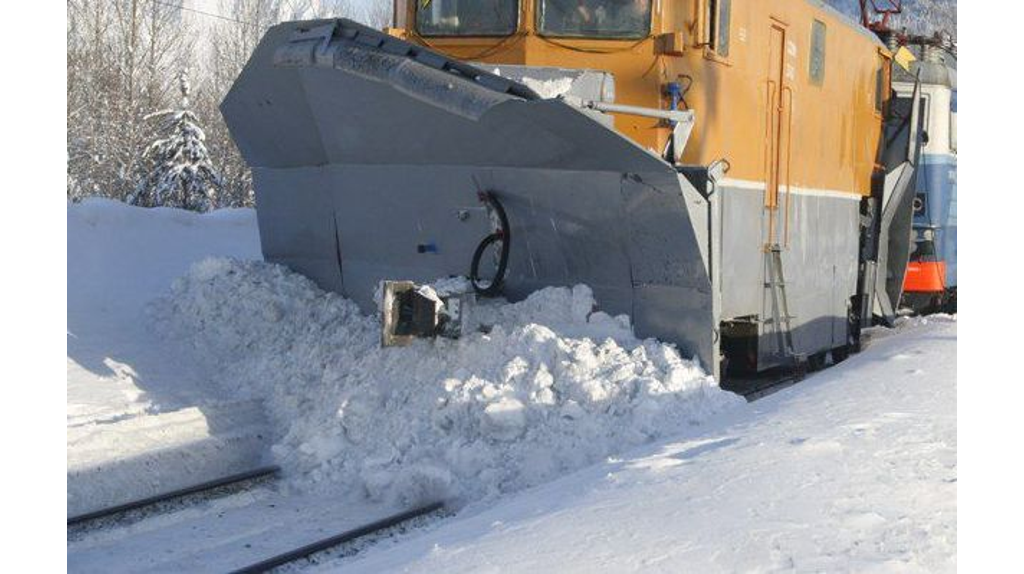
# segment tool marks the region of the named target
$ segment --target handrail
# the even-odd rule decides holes
[[[788,92],[789,103],[788,108],[788,119],[786,137],[786,192],[784,222],[783,241],[784,247],[788,247],[790,224],[791,171],[791,159],[793,119],[793,104],[794,94],[793,90],[790,86],[784,85],[781,92],[785,93]]]

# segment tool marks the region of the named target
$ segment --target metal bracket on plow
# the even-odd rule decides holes
[[[459,338],[467,328],[468,320],[475,297],[472,291],[440,294],[430,286],[421,286],[409,281],[382,281],[381,316],[382,329],[381,342],[382,347],[407,345],[417,338],[433,338],[439,336],[454,339]]]
[[[585,110],[593,110],[605,113],[632,115],[657,119],[667,122],[672,126],[671,153],[671,162],[680,163],[684,150],[694,126],[695,116],[693,110],[666,110],[596,101],[584,100],[568,96],[562,98],[566,103]]]
[[[314,65],[332,68],[334,59],[330,49],[330,44],[335,34],[337,24],[333,22],[311,28],[298,30],[293,34],[288,43],[280,47],[275,54],[275,64],[281,66],[309,66]]]

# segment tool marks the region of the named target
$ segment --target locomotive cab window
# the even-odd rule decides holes
[[[420,35],[437,37],[452,36],[506,36],[515,32],[519,13],[518,0],[418,0],[416,12],[416,30]]]
[[[540,0],[537,13],[537,27],[541,34],[556,37],[571,37],[605,39],[640,39],[649,36],[651,23],[651,0]]]
[[[705,0],[704,9],[704,30],[705,38],[704,43],[706,47],[719,56],[728,58],[730,46],[731,0]]]
[[[875,111],[881,114],[883,111],[884,105],[886,98],[885,90],[887,89],[887,85],[885,75],[885,70],[884,65],[877,69],[875,86],[874,103]]]
[[[811,45],[809,63],[809,74],[811,83],[819,86],[823,84],[825,73],[826,47],[826,37],[827,29],[825,23],[814,19],[812,26]]]
[[[919,109],[921,130],[923,131],[923,140],[922,145],[928,146],[928,133],[933,130],[933,126],[931,124],[931,110],[930,101],[931,99],[929,94],[922,94],[920,98]]]

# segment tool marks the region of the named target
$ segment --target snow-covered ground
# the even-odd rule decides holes
[[[244,210],[198,215],[165,209],[143,210],[101,200],[68,207],[68,514],[124,496],[145,494],[272,458],[286,469],[284,483],[133,524],[112,526],[68,539],[69,570],[94,571],[140,567],[172,569],[205,562],[185,547],[199,531],[222,567],[244,565],[256,546],[287,541],[273,529],[300,530],[270,508],[288,508],[308,531],[328,534],[353,521],[354,508],[374,518],[382,512],[444,496],[462,510],[451,519],[339,561],[323,556],[315,567],[425,571],[776,571],[947,571],[956,567],[956,320],[948,317],[905,321],[897,331],[873,331],[869,350],[792,388],[750,405],[717,387],[695,364],[658,341],[635,339],[626,319],[595,312],[588,288],[545,290],[520,303],[483,306],[480,315],[492,329],[453,341],[419,341],[407,348],[380,349],[378,324],[345,300],[280,267],[260,262],[254,214]],[[248,549],[210,539],[242,540],[234,530],[250,523]]]
[[[626,317],[615,318],[595,311],[590,288],[548,288],[516,304],[479,304],[474,313],[490,330],[468,334],[457,340],[418,341],[407,347],[381,348],[379,320],[362,315],[352,301],[319,290],[311,281],[276,265],[211,258],[197,265],[151,308],[156,328],[206,362],[217,381],[244,397],[265,400],[277,431],[275,457],[295,486],[335,488],[386,502],[423,503],[441,499],[459,503],[493,498],[547,481],[614,454],[705,422],[719,412],[744,403],[741,398],[721,390],[694,362],[681,358],[672,346],[633,337]]]
[[[67,459],[69,516],[128,501],[248,469],[259,464],[268,447],[262,406],[238,402],[238,398],[214,385],[192,360],[165,344],[147,326],[144,310],[147,301],[166,291],[173,279],[186,272],[191,264],[210,255],[260,258],[254,213],[250,210],[224,210],[205,215],[170,209],[145,210],[106,200],[93,199],[68,207]]]
[[[873,331],[870,348],[839,366],[814,375],[800,384],[728,414],[706,428],[623,454],[403,543],[375,548],[345,566],[345,571],[480,572],[776,572],[951,572],[956,570],[957,513],[956,352],[956,318],[936,317],[906,321],[896,332]],[[341,565],[327,561],[324,571]]]

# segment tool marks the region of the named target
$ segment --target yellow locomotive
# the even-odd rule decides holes
[[[778,195],[794,188],[869,195],[884,110],[889,94],[890,53],[872,33],[818,0],[398,0],[395,10],[395,27],[388,32],[464,61],[606,71],[614,76],[615,102],[663,110],[672,107],[671,83],[679,86],[680,107],[697,110],[698,120],[682,158],[686,164],[705,165],[726,157],[731,165],[729,177],[744,185],[767,188],[766,202],[774,204]],[[661,120],[630,115],[617,115],[615,128],[647,149],[663,150],[672,130]]]
[[[393,26],[381,33],[347,20],[291,22],[270,29],[221,107],[230,128],[253,171],[264,256],[295,268],[372,311],[374,289],[381,280],[427,281],[453,275],[470,275],[481,294],[519,298],[542,286],[588,283],[604,311],[630,314],[638,334],[672,341],[711,370],[756,370],[839,357],[857,346],[860,327],[874,315],[892,316],[909,250],[909,188],[916,151],[915,112],[887,121],[891,53],[875,36],[818,0],[397,0]],[[494,269],[481,272],[482,252],[494,251]]]

